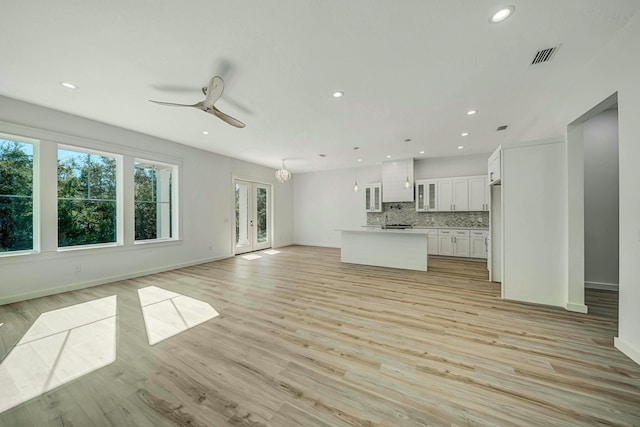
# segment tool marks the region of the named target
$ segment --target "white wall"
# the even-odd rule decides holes
[[[355,169],[343,169],[310,173],[296,174],[293,193],[294,215],[294,240],[296,244],[333,247],[340,247],[340,233],[335,229],[346,228],[357,228],[366,224],[365,200],[364,187],[367,183],[380,183],[382,176],[381,166],[357,168],[358,181],[360,189],[357,193],[353,191],[355,179]]]
[[[292,243],[293,229],[292,183],[281,185],[275,181],[272,169],[259,166],[86,119],[0,96],[0,132],[40,139],[44,152],[54,150],[57,142],[125,155],[125,164],[135,157],[163,161],[180,165],[180,204],[181,226],[180,241],[139,245],[134,245],[131,236],[126,237],[124,246],[77,250],[58,252],[55,247],[56,220],[55,205],[55,166],[44,173],[49,175],[53,169],[54,179],[43,180],[42,199],[54,202],[43,204],[42,235],[43,246],[41,253],[0,257],[0,304],[103,283],[144,274],[231,256],[233,248],[232,243],[233,193],[231,181],[234,175],[247,176],[274,185],[274,210],[277,216],[274,240],[275,246]],[[125,229],[133,230],[132,225],[125,223]],[[75,272],[77,265],[81,265],[81,272]]]
[[[507,145],[503,143],[502,160],[502,170],[503,270],[502,281],[503,297],[507,299],[559,306],[564,306],[566,302],[566,228],[565,143],[560,139]]]
[[[585,282],[599,284],[618,285],[619,277],[619,197],[618,138],[618,127],[617,110],[608,110],[585,122],[582,127],[584,150],[584,235],[585,257]]]
[[[488,159],[491,153],[481,154],[460,156],[420,159],[415,161],[414,167],[415,179],[420,179],[441,178],[463,176],[483,175],[487,174],[487,165]]]

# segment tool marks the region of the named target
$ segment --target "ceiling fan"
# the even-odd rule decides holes
[[[180,104],[150,100],[150,102],[162,105],[178,107],[189,107],[196,108],[214,115],[232,126],[239,128],[244,128],[246,124],[222,112],[213,105],[222,95],[224,88],[224,82],[222,78],[218,76],[214,76],[210,81],[208,86],[201,89],[205,96],[205,99],[195,104]]]

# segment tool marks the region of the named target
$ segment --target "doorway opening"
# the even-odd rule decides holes
[[[568,248],[569,276],[567,310],[582,312],[596,311],[617,309],[617,295],[606,295],[601,292],[618,291],[619,265],[619,171],[617,94],[613,94],[602,102],[594,107],[568,126],[567,152],[568,178]],[[615,307],[610,303],[615,300]]]
[[[238,254],[271,248],[272,246],[271,211],[271,185],[248,181],[240,180],[234,180],[235,208],[234,235],[234,254]]]

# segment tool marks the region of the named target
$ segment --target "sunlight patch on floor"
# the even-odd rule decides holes
[[[250,254],[241,256],[243,258],[247,260],[254,260],[260,258],[261,258],[261,256],[254,254]]]
[[[0,365],[0,413],[62,385],[116,361],[116,310],[117,296],[108,297],[75,305],[41,314],[31,327]]]
[[[149,344],[152,345],[178,334],[218,316],[218,312],[205,302],[154,286],[138,289],[139,296]]]
[[[266,250],[262,252],[262,253],[270,255],[274,255],[280,253],[280,251],[274,250]]]

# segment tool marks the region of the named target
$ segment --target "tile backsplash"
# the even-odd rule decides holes
[[[489,228],[489,212],[480,211],[476,212],[416,212],[414,202],[399,202],[397,203],[382,203],[383,212],[377,213],[367,213],[367,225],[382,225],[384,222],[384,216],[387,215],[387,224],[410,224],[414,226],[435,227]]]

